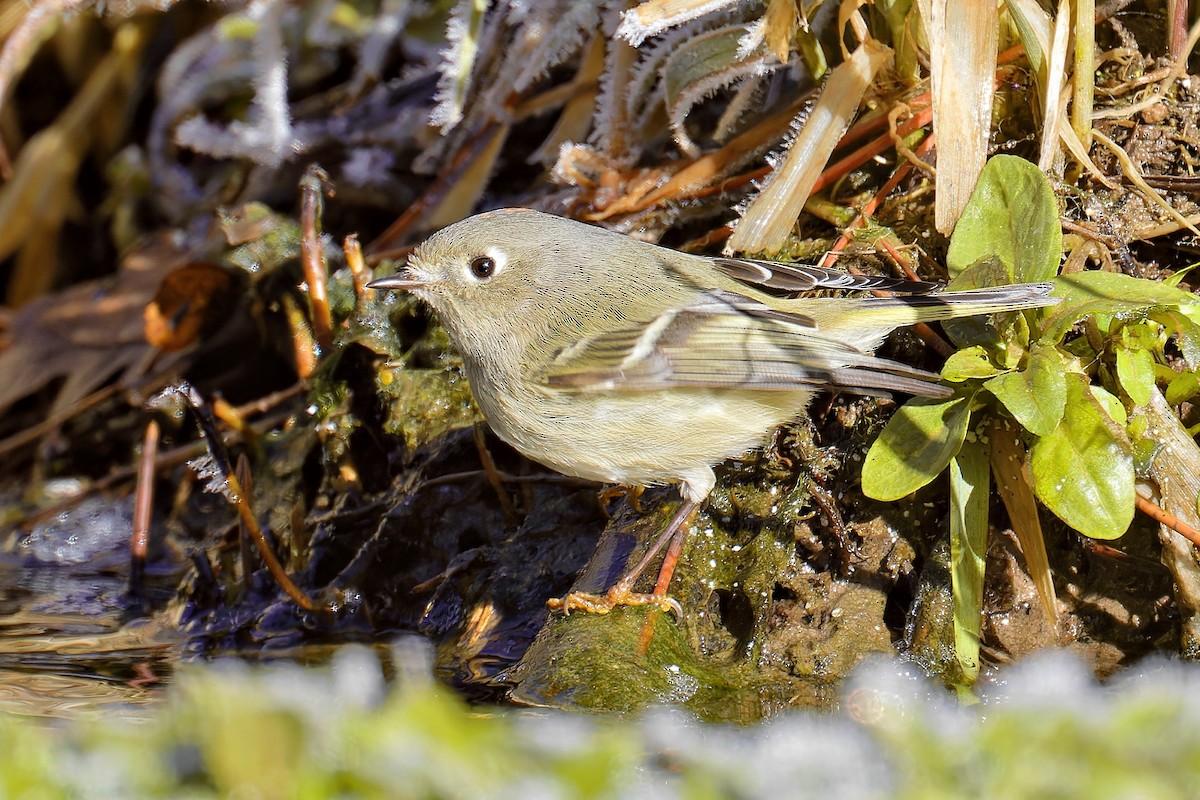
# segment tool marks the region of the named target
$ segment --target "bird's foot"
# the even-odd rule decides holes
[[[625,499],[635,513],[642,514],[640,499],[644,491],[644,487],[628,485],[613,485],[601,489],[598,494],[598,499],[602,510],[607,517],[611,519],[614,514],[609,511],[609,507],[615,500]]]
[[[667,596],[667,590],[676,564],[680,556],[683,540],[689,527],[687,521],[698,506],[698,500],[686,500],[665,529],[651,545],[635,566],[631,569],[603,595],[581,592],[572,592],[563,597],[548,601],[548,606],[553,610],[559,610],[568,615],[573,611],[583,611],[595,614],[606,614],[618,606],[652,606],[664,611],[671,611],[681,623],[684,612],[679,602]],[[664,547],[668,548],[652,593],[639,593],[632,590],[642,572]]]
[[[546,605],[553,610],[561,610],[566,616],[575,611],[602,615],[607,614],[618,606],[650,606],[673,613],[680,622],[683,618],[683,609],[679,602],[665,594],[633,592],[619,582],[603,595],[581,592],[571,592],[563,597],[549,600]]]

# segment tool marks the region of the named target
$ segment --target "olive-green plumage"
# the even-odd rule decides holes
[[[413,252],[405,274],[376,281],[373,287],[410,289],[433,308],[461,353],[476,401],[495,432],[526,456],[563,473],[598,481],[635,485],[678,483],[684,498],[702,500],[714,485],[713,465],[761,444],[771,429],[803,413],[813,392],[825,388],[872,393],[895,391],[933,397],[947,394],[935,375],[869,355],[887,333],[900,325],[1050,305],[1049,284],[1028,284],[967,292],[929,294],[936,286],[886,278],[861,278],[818,268],[683,254],[575,221],[528,210],[502,210],[471,217],[437,232]],[[921,294],[881,298],[780,297],[757,286],[793,291],[877,288]]]

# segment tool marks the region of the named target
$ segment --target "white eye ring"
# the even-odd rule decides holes
[[[483,255],[473,258],[468,265],[468,272],[471,278],[478,282],[485,282],[491,279],[501,271],[506,264],[506,258],[502,252],[496,248],[488,248]]]

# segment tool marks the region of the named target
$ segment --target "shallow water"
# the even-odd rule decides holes
[[[92,498],[32,528],[27,534],[13,536],[5,553],[0,554],[0,710],[28,716],[75,716],[100,714],[148,702],[178,662],[182,637],[157,619],[141,616],[141,602],[129,595],[129,532],[131,528],[130,501]],[[165,598],[175,580],[167,564],[156,562],[147,577],[148,590],[159,602]]]

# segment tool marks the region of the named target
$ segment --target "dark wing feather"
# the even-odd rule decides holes
[[[788,264],[748,259],[728,258],[714,258],[711,263],[728,276],[748,284],[791,292],[807,292],[821,290],[883,290],[908,294],[923,294],[938,290],[941,284],[881,276],[859,276],[839,271],[801,264]]]
[[[610,331],[583,339],[555,353],[539,378],[547,386],[581,391],[652,390],[671,388],[748,388],[772,390],[839,388],[869,394],[885,394],[894,391],[923,396],[945,397],[950,391],[937,384],[938,375],[867,354],[841,341],[823,336],[808,317],[787,314],[735,293],[718,291],[703,294],[688,306],[669,310],[650,322]]]

